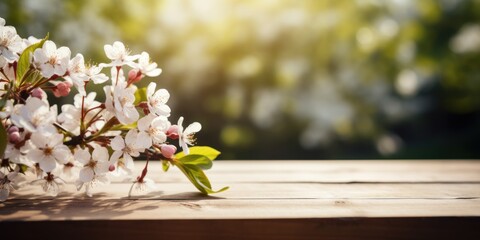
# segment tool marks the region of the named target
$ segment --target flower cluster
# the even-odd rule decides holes
[[[175,125],[168,120],[171,110],[167,104],[170,96],[166,89],[157,88],[157,84],[153,81],[145,88],[139,88],[135,85],[146,77],[158,77],[161,71],[146,52],[134,56],[120,41],[103,47],[109,61],[98,65],[86,64],[82,54],[76,54],[73,58],[70,49],[66,47],[57,47],[53,41],[31,37],[24,39],[17,34],[14,27],[5,25],[4,19],[0,18],[0,161],[0,201],[6,200],[11,192],[21,185],[30,184],[41,185],[44,191],[51,196],[57,196],[63,185],[72,182],[80,189],[85,189],[87,195],[92,197],[92,189],[95,185],[109,183],[109,175],[124,176],[133,179],[133,186],[141,190],[152,186],[153,181],[146,178],[149,160],[162,160],[165,172],[171,164],[179,167],[198,189],[205,194],[214,193],[203,173],[199,174],[219,153],[212,148],[200,147],[189,149],[194,143],[194,134],[202,129],[197,121],[183,129],[183,116]],[[60,111],[56,105],[51,105],[48,100],[47,92],[58,98],[69,95],[72,88],[77,89],[73,104],[62,105]],[[98,101],[95,92],[86,93],[87,84],[104,84],[105,101]],[[144,170],[135,178],[134,159],[146,159]],[[176,154],[177,148],[173,143],[177,142],[184,152]]]

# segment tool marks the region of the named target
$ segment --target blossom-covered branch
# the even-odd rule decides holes
[[[47,37],[41,40],[31,37],[24,39],[17,34],[14,27],[5,25],[4,19],[0,18],[0,155],[1,159],[0,172],[0,201],[6,200],[10,193],[22,185],[28,184],[41,185],[48,195],[56,196],[64,184],[73,183],[80,189],[85,189],[87,196],[92,196],[92,190],[98,184],[109,184],[109,175],[122,176],[133,179],[129,195],[135,189],[143,190],[154,187],[152,181],[146,177],[148,170],[148,160],[162,160],[164,171],[168,170],[170,165],[176,166],[183,172],[199,191],[207,194],[225,190],[213,191],[202,169],[208,169],[220,152],[208,147],[196,147],[189,149],[194,143],[194,134],[201,130],[201,123],[195,122],[183,129],[183,117],[179,118],[176,126],[169,121],[171,110],[167,103],[171,94],[165,89],[157,88],[156,82],[151,82],[147,88],[140,89],[135,85],[146,77],[158,77],[162,71],[150,58],[149,53],[133,54],[119,41],[103,46],[109,62],[96,65],[86,65],[82,54],[76,54],[72,59],[69,47],[59,47]],[[64,97],[70,94],[73,87],[77,90],[73,104],[65,104],[59,107],[50,104],[47,95],[49,91],[57,98]],[[96,93],[85,91],[88,84],[104,84],[103,88],[106,98],[104,102],[96,101]],[[135,160],[139,158],[146,159],[145,168],[135,177]],[[176,154],[177,147],[173,144],[177,142],[184,152]]]

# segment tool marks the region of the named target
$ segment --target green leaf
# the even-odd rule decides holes
[[[2,159],[7,145],[7,139],[8,141],[7,134],[7,133],[3,124],[3,123],[0,122],[0,159]]]
[[[169,170],[170,164],[168,161],[164,160],[162,160],[162,168],[164,172],[167,172]]]
[[[136,105],[140,103],[141,102],[147,101],[147,88],[145,87],[146,88],[141,88],[137,89],[137,91],[135,93],[135,100],[134,104]]]
[[[216,191],[212,189],[210,182],[207,177],[204,173],[201,168],[195,165],[183,164],[184,163],[178,161],[174,161],[174,165],[178,167],[187,177],[194,186],[201,192],[206,195],[216,193],[222,192],[228,189],[230,187],[225,187],[221,189]]]
[[[27,171],[29,167],[27,165],[21,164],[17,164],[17,167],[18,165],[20,169],[19,171],[20,173],[25,174]]]
[[[126,125],[120,124],[114,126],[109,130],[114,131],[118,130],[123,131],[127,131],[132,129],[137,128],[137,122],[134,122],[134,123]]]
[[[190,155],[201,155],[205,156],[211,160],[213,160],[217,158],[220,153],[219,151],[213,148],[206,146],[195,146],[190,148],[189,147],[190,153]],[[175,157],[177,159],[184,157],[185,155],[183,152],[183,151],[176,154]]]
[[[206,170],[211,168],[213,164],[212,161],[207,156],[194,154],[190,154],[188,155],[178,159],[176,159],[184,164],[191,165],[195,165],[201,168],[202,169]]]
[[[48,32],[46,36],[46,37],[39,42],[31,45],[24,50],[20,56],[17,66],[17,70],[16,74],[17,84],[22,80],[25,74],[28,70],[30,68],[31,60],[31,55],[37,48],[41,48],[46,40],[48,40],[49,36]]]

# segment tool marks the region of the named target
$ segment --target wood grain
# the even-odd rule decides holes
[[[221,185],[215,184],[219,187],[226,185],[232,187],[227,191],[221,194],[211,195],[214,197],[228,199],[320,199],[333,199],[337,198],[354,199],[459,199],[480,198],[480,184],[442,184],[434,183],[424,184],[387,183],[383,184],[379,183],[332,184],[316,183],[224,183]],[[146,192],[140,192],[134,191],[130,199],[173,200],[205,199],[203,195],[199,194],[193,186],[185,180],[184,183],[157,183],[157,190]],[[94,200],[117,199],[127,198],[131,184],[127,183],[113,183],[106,186],[99,186],[93,190],[94,194]],[[39,194],[40,186],[27,186],[22,189],[13,193],[10,199],[54,199],[51,197]],[[84,199],[84,191],[79,191],[72,185],[66,185],[63,190],[55,199]]]
[[[381,161],[367,161],[363,160],[349,161],[309,161],[286,160],[282,161],[217,161],[212,169],[206,172],[213,183],[234,182],[306,182],[340,183],[363,182],[402,182],[413,183],[428,182],[480,182],[480,165],[472,161],[459,160],[458,162],[446,160],[436,161],[428,160],[416,161],[412,160],[406,161],[395,160]],[[152,162],[155,167],[150,168],[149,177],[158,182],[179,182],[185,179],[178,169],[173,168],[167,173],[162,172],[159,162]],[[142,164],[136,163],[140,174]]]
[[[480,216],[480,199],[474,199],[327,199],[265,199],[259,200],[255,199],[243,200],[217,199],[187,200],[109,200],[73,200],[67,199],[65,200],[38,200],[34,202],[30,200],[17,200],[4,203],[0,220],[120,220],[131,220],[140,219],[144,220],[169,219],[258,219],[285,218],[335,218],[358,217],[475,217]]]
[[[13,232],[18,239],[26,239],[34,231],[36,235],[56,239],[69,233],[69,239],[170,239],[376,239],[480,239],[480,161],[401,161],[291,161],[218,161],[207,173],[214,187],[219,188],[227,185],[232,188],[226,192],[211,196],[200,195],[177,168],[166,173],[162,172],[159,162],[150,162],[149,177],[157,181],[158,189],[148,193],[136,193],[130,199],[127,194],[131,184],[115,178],[111,185],[96,187],[93,198],[86,197],[71,185],[65,186],[62,193],[56,198],[42,196],[39,186],[27,186],[15,192],[8,201],[0,204],[0,227],[7,236]],[[137,173],[143,168],[143,162],[136,162]],[[52,229],[60,229],[61,234],[52,234]],[[83,234],[70,234],[76,232]]]

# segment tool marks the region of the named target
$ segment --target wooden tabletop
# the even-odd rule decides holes
[[[152,192],[128,198],[128,191],[131,184],[115,180],[110,185],[97,187],[92,198],[86,197],[72,185],[67,185],[59,196],[54,198],[43,196],[39,186],[27,186],[14,192],[9,200],[0,204],[0,229],[20,237],[28,237],[34,231],[36,235],[58,237],[56,231],[69,235],[69,239],[87,239],[85,235],[75,233],[90,233],[88,238],[127,239],[137,238],[172,239],[424,239],[428,238],[447,239],[480,239],[480,161],[442,160],[329,161],[217,161],[212,169],[206,172],[215,190],[230,185],[229,191],[209,196],[200,195],[177,168],[173,168],[165,174],[158,162],[151,162],[148,176],[156,181],[158,189]],[[137,162],[138,173],[143,168],[143,162]]]

